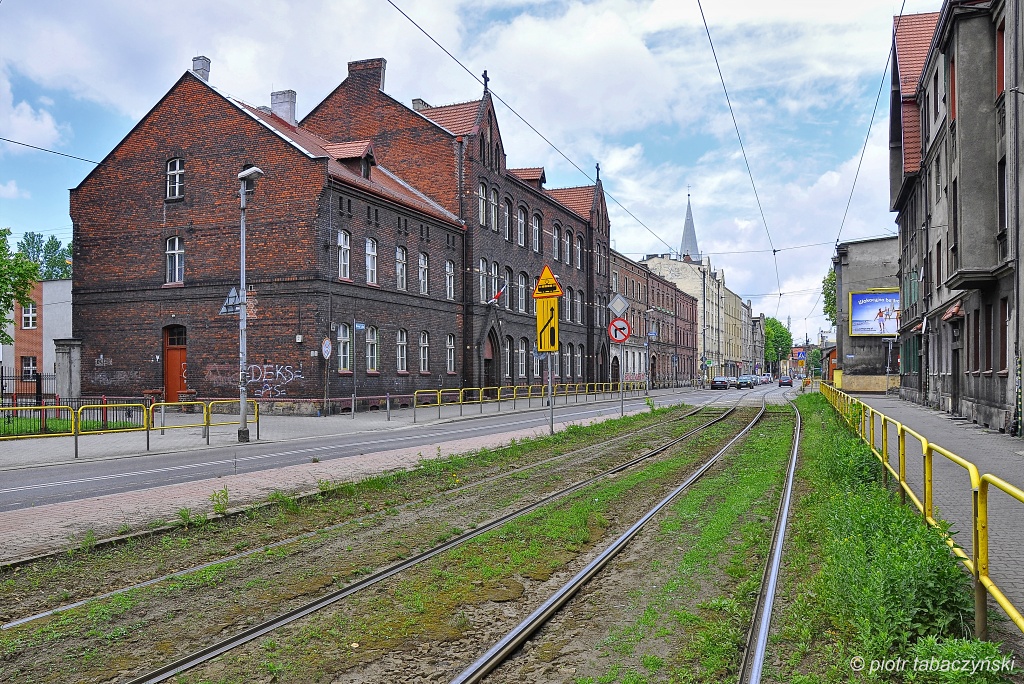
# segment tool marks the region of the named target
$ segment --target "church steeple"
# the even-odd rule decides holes
[[[698,246],[690,201],[690,196],[688,192],[687,208],[683,234],[680,249],[680,258],[688,255],[693,261],[701,261],[701,257]]]

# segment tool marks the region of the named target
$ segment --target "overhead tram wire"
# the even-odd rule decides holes
[[[902,18],[907,0],[903,0],[893,31],[885,66],[880,81],[863,146],[861,151],[847,203],[835,242],[835,247],[837,247],[848,216],[856,186],[862,166],[882,91],[886,82],[886,78],[893,60],[895,48],[895,40]],[[811,316],[821,296],[820,291],[805,320]]]
[[[491,95],[503,105],[574,168],[592,183],[597,183],[594,179],[565,153],[496,93],[492,88],[488,88]],[[386,0],[389,4],[446,54],[479,84],[484,85],[483,81],[405,12],[391,0]],[[604,194],[641,226],[671,251],[675,249],[672,246],[648,226],[606,190]]]
[[[723,89],[741,151],[752,187],[754,195],[771,248],[779,293],[779,299],[777,304],[776,317],[781,306],[782,291],[777,258],[777,250],[774,245],[752,173],[750,165],[738,124],[721,68],[710,31],[700,0],[697,1],[698,6],[709,42],[713,56]]]
[[[0,137],[0,141],[23,146],[53,154],[97,165],[99,164],[99,162],[68,154],[52,150],[22,142],[2,137]]]

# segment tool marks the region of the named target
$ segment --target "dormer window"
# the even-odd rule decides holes
[[[166,165],[166,199],[181,199],[184,195],[184,175],[185,167],[183,158],[175,158],[168,161]]]

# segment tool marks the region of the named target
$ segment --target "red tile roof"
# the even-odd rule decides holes
[[[903,167],[904,175],[919,172],[921,161],[921,129],[920,112],[916,97],[916,92],[932,41],[940,13],[933,13],[906,15],[894,18],[895,42],[897,61],[897,77],[899,82],[902,102],[901,107]]]
[[[512,174],[524,181],[540,181],[541,183],[546,182],[544,167],[529,167],[527,168],[521,168],[507,169],[507,172]]]
[[[467,135],[471,133],[476,123],[480,110],[482,100],[426,108],[419,110],[419,113],[455,135]]]
[[[368,154],[373,155],[371,140],[360,140],[337,143],[326,143],[321,146],[335,159],[357,159],[365,157]]]
[[[940,12],[895,16],[894,23],[899,83],[903,97],[914,97],[940,14]]]
[[[280,118],[240,101],[228,98],[234,104],[270,128],[280,136],[312,158],[328,158],[328,175],[348,185],[359,187],[366,191],[451,224],[461,225],[455,216],[388,170],[377,165],[368,180],[337,161],[340,158],[354,158],[336,156],[332,151],[340,150],[347,155],[364,144],[368,147],[368,141],[354,141],[332,144],[307,129],[289,126]]]
[[[594,201],[596,185],[578,187],[550,189],[545,191],[547,194],[560,203],[565,206],[585,220],[589,220]]]

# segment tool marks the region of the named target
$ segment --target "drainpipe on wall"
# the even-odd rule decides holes
[[[1019,114],[1019,100],[1013,97],[1013,139],[1011,150],[1013,157],[1013,171],[1014,223],[1013,227],[1014,281],[1014,324],[1015,388],[1014,417],[1010,427],[1011,435],[1018,436],[1021,432],[1022,403],[1020,337],[1020,280],[1021,276],[1019,255],[1020,245],[1020,169],[1018,156],[1020,119]],[[1019,96],[1020,74],[1019,47],[1022,38],[1021,27],[1021,13],[1020,0],[1014,0],[1013,7],[1014,16],[1013,57],[1013,92]]]

